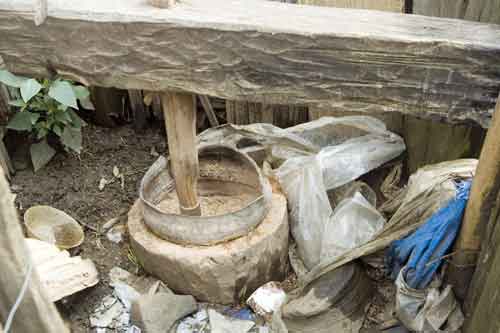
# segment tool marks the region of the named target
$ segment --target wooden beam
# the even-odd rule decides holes
[[[87,0],[48,1],[48,18],[40,27],[33,26],[32,0],[0,0],[0,53],[10,70],[23,74],[44,76],[51,72],[91,85],[159,91],[185,91],[235,100],[246,100],[271,104],[323,104],[359,111],[379,110],[404,112],[435,119],[442,118],[451,121],[473,120],[488,127],[500,87],[500,26],[439,18],[374,11],[295,5],[271,1],[203,0],[184,1],[167,10],[152,7],[143,0],[126,0],[117,7],[113,1]]]
[[[186,93],[162,93],[161,98],[166,126],[171,169],[175,180],[177,194],[179,199],[180,206],[180,210],[182,214],[197,216],[201,215],[200,203],[198,199],[197,190],[197,183],[199,172],[198,154],[196,140],[196,104],[195,95]]]
[[[500,190],[500,97],[499,97],[492,123],[490,128],[487,133],[480,156],[478,165],[471,189],[470,198],[468,202],[459,236],[455,244],[454,255],[448,270],[448,281],[454,285],[455,294],[462,299],[465,297],[469,283],[472,277],[481,247],[485,229],[487,225]]]
[[[8,316],[22,288],[29,265],[29,254],[26,247],[21,227],[10,191],[2,170],[0,169],[0,288],[0,322],[5,323]],[[69,331],[65,326],[53,303],[49,301],[41,287],[36,269],[32,270],[28,287],[13,319],[9,332],[32,332],[49,333],[58,332],[65,333]]]

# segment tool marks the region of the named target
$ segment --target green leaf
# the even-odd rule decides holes
[[[5,70],[0,70],[0,82],[8,86],[13,87],[20,88],[23,82],[27,80],[27,79],[23,77],[19,77]]]
[[[36,123],[40,116],[38,113],[32,113],[28,111],[25,111],[21,112],[17,112],[9,122],[7,126],[7,128],[20,131],[31,131],[33,127],[34,124]]]
[[[86,99],[80,100],[81,105],[84,109],[89,110],[95,110],[95,107],[89,98]]]
[[[48,129],[46,128],[39,128],[37,132],[37,136],[36,136],[38,140],[39,140],[47,136],[48,132]]]
[[[63,132],[62,127],[56,124],[52,127],[52,131],[58,136],[61,137],[61,136]]]
[[[87,125],[85,121],[79,117],[77,113],[71,109],[70,109],[67,111],[71,118],[71,122],[74,127],[79,128],[83,127]]]
[[[69,82],[57,80],[57,81],[53,82],[49,90],[48,95],[60,103],[67,106],[72,107],[77,109],[78,108],[75,94],[73,90],[72,86]]]
[[[58,111],[54,113],[55,120],[56,120],[65,124],[68,124],[72,122],[72,118],[68,112],[66,111]]]
[[[9,103],[8,104],[15,107],[23,107],[27,104],[21,99],[16,99],[18,100],[9,101]]]
[[[76,97],[80,102],[82,107],[85,109],[91,110],[95,110],[95,108],[90,99],[90,93],[88,89],[86,87],[82,86],[73,86],[73,89],[75,93]]]
[[[38,82],[37,80],[33,79],[28,79],[22,83],[20,87],[21,93],[21,95],[23,99],[26,103],[42,89],[42,87]]]
[[[44,140],[39,143],[31,145],[30,150],[31,158],[32,162],[35,172],[42,168],[44,166],[52,159],[57,152]]]
[[[68,126],[66,126],[61,136],[61,140],[62,144],[68,148],[69,148],[77,153],[80,153],[82,148],[82,138],[81,129]]]
[[[88,89],[86,87],[82,86],[72,86],[74,92],[77,99],[80,100],[89,98],[90,94]]]

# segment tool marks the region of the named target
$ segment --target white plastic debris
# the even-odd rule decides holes
[[[370,204],[360,192],[356,192],[351,198],[347,198],[340,202],[328,219],[323,231],[327,236],[323,237],[323,241],[321,251],[321,258],[336,258],[348,251],[373,239],[383,228],[386,221],[384,217]]]
[[[208,311],[211,330],[211,333],[246,333],[255,326],[255,323],[251,321],[245,320],[232,319],[225,316],[210,308]]]
[[[385,125],[376,119],[369,117],[344,117],[342,118],[321,118],[322,124],[325,128],[325,135],[313,134],[308,131],[302,134],[308,133],[308,139],[323,144],[331,144],[323,148],[315,155],[295,157],[288,159],[277,171],[279,181],[287,196],[288,202],[290,208],[291,230],[297,244],[299,254],[307,268],[311,269],[325,258],[322,254],[336,252],[336,249],[329,248],[335,241],[331,232],[327,231],[326,227],[330,225],[334,207],[330,203],[327,192],[346,184],[400,155],[406,149],[403,139],[397,135],[386,130]],[[358,136],[345,137],[342,133],[347,126],[357,131],[348,131],[349,135],[357,134]],[[351,228],[356,228],[357,221],[350,220]],[[360,246],[359,242],[350,240]]]
[[[448,285],[441,291],[436,287],[429,287],[425,289],[414,289],[408,286],[404,279],[404,267],[400,272],[396,281],[397,290],[396,297],[396,305],[395,310],[397,318],[409,329],[416,332],[455,332],[463,325],[464,317],[459,304],[456,300],[450,285]]]
[[[125,310],[122,304],[115,298],[111,296],[106,296],[103,300],[101,304],[94,312],[90,317],[90,323],[92,327],[103,328],[116,328],[120,325],[113,324],[120,316]]]
[[[113,288],[113,293],[104,297],[101,303],[90,316],[91,327],[98,329],[105,329],[120,333],[140,333],[140,329],[132,327],[130,321],[130,314],[131,304],[141,295],[149,293],[153,293],[160,289],[163,290],[168,290],[166,287],[158,288],[158,280],[150,277],[142,277],[136,276],[118,267],[113,267],[109,274],[110,284]]]
[[[110,229],[106,234],[107,239],[114,243],[119,243],[123,241],[124,235],[126,232],[126,226],[124,225],[116,225]]]
[[[181,321],[177,327],[176,333],[206,333],[210,332],[210,328],[209,323],[208,314],[206,309],[201,309],[193,315],[187,317]]]
[[[282,305],[286,303],[287,299],[287,295],[277,282],[269,282],[259,288],[248,298],[247,303],[254,311],[256,313],[270,321],[274,312],[280,309]]]

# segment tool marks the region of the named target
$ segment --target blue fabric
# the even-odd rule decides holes
[[[406,266],[404,274],[406,283],[412,288],[417,289],[422,289],[427,287],[431,281],[434,275],[442,263],[442,257],[447,254],[453,243],[460,229],[462,219],[470,192],[471,181],[456,182],[457,192],[456,197],[450,201],[433,215],[420,227],[412,234],[403,239],[395,241],[390,246],[387,257],[392,278],[395,279],[403,267]]]

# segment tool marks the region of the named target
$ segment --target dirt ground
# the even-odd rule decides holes
[[[101,226],[112,218],[125,214],[138,196],[138,186],[144,173],[157,157],[151,154],[152,146],[160,154],[166,151],[166,143],[161,128],[149,129],[145,134],[137,134],[128,126],[109,129],[89,125],[84,130],[84,148],[80,156],[60,153],[45,167],[35,174],[30,167],[16,173],[11,184],[12,191],[17,194],[16,201],[20,214],[24,214],[25,210],[34,205],[49,205],[67,212],[83,225],[86,237],[83,244],[71,252],[94,261],[100,274],[101,281],[96,287],[88,289],[59,302],[59,306],[75,333],[90,332],[89,323],[89,315],[104,296],[112,292],[107,282],[108,274],[112,267],[117,266],[135,273],[140,269],[130,260],[128,244],[126,240],[116,244],[108,240],[105,234],[98,233]],[[113,170],[115,166],[126,176],[123,190],[119,181],[109,184],[101,192],[98,187],[101,178],[113,179]]]

